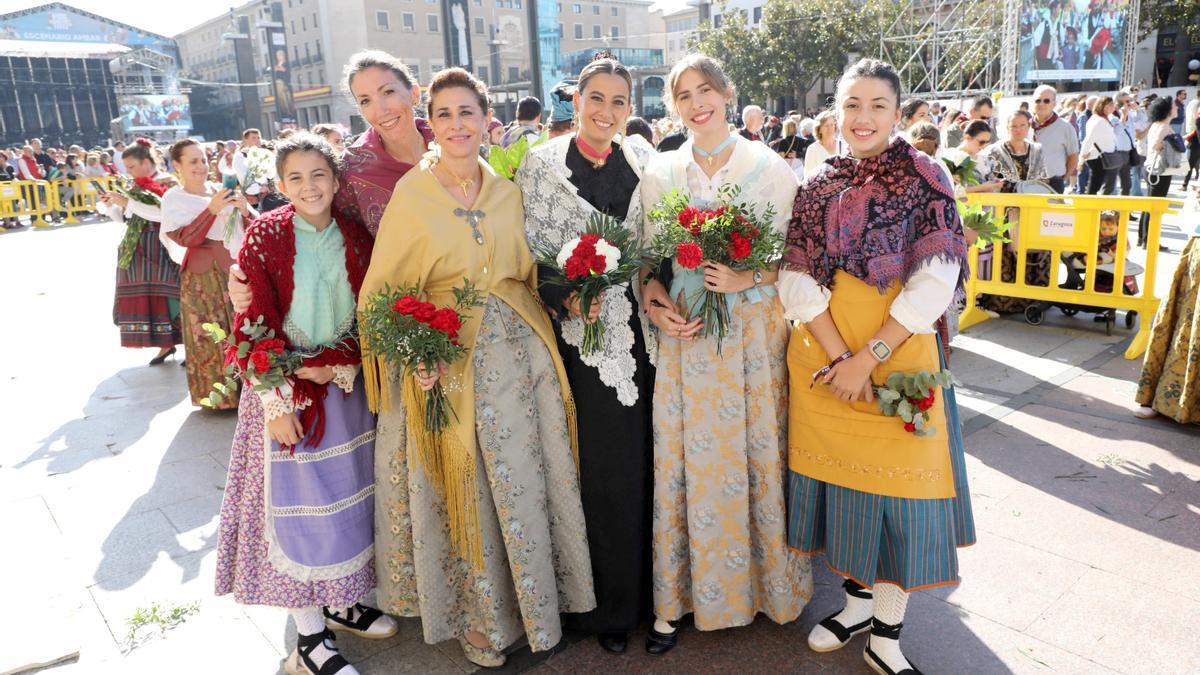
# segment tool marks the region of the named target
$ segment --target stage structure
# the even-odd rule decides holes
[[[1112,88],[1132,82],[1140,0],[1116,0],[1102,5],[1084,0],[899,0],[881,23],[880,57],[896,65],[906,90],[930,98],[964,98],[976,94],[1001,92],[1009,96],[1030,91],[1040,82],[1054,83],[1079,82],[1090,88]]]
[[[1004,50],[1004,40],[996,40],[1006,23],[1005,16],[1019,0],[1005,0],[1000,12],[996,0],[898,0],[881,26],[880,58],[897,66],[906,91],[932,98],[956,98],[984,92],[992,92],[999,89]]]

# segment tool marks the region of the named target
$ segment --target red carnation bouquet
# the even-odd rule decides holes
[[[226,381],[213,383],[213,389],[208,396],[201,400],[201,405],[214,408],[236,392],[236,378],[245,381],[253,377],[255,391],[263,391],[284,386],[289,376],[302,366],[303,355],[285,350],[286,343],[275,335],[274,330],[263,326],[264,317],[260,315],[253,321],[246,317],[240,332],[249,339],[239,341],[227,333],[218,323],[203,323],[202,327],[216,343],[226,342],[225,359]]]
[[[541,249],[535,252],[538,264],[556,269],[560,274],[539,280],[539,284],[562,286],[576,293],[579,299],[581,316],[587,317],[590,313],[591,307],[605,289],[630,283],[644,264],[642,246],[632,232],[613,217],[595,212],[588,220],[583,234],[568,241],[559,249]],[[580,351],[584,356],[593,353],[600,347],[605,328],[602,319],[594,322],[584,322],[584,332]]]
[[[359,327],[364,356],[378,356],[406,374],[414,373],[420,368],[436,373],[440,364],[450,364],[463,357],[468,350],[457,340],[468,310],[482,304],[482,295],[469,280],[464,279],[464,286],[453,289],[454,306],[440,308],[422,299],[422,292],[419,286],[404,287],[394,290],[387,287],[372,296],[360,314]],[[426,433],[437,434],[447,427],[454,412],[440,381],[426,393],[424,421]]]
[[[935,434],[935,428],[928,426],[930,415],[928,411],[935,403],[935,392],[937,388],[948,389],[956,383],[950,371],[944,369],[936,373],[921,371],[909,373],[896,372],[889,375],[884,386],[873,385],[877,406],[884,415],[900,417],[906,431],[918,436],[931,436]]]
[[[782,254],[785,238],[769,226],[775,215],[772,205],[759,214],[739,200],[740,187],[726,183],[718,191],[717,201],[705,210],[691,206],[688,196],[676,188],[667,194],[647,216],[657,232],[650,248],[658,260],[670,259],[686,270],[695,270],[708,261],[723,264],[737,271],[765,269],[776,263]],[[703,336],[716,335],[720,353],[720,341],[726,336],[730,317],[725,294],[701,288],[690,297],[683,293],[679,299],[680,311],[686,317],[700,316],[704,322]]]

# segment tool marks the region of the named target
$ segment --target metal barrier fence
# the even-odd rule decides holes
[[[58,180],[24,180],[0,182],[0,219],[28,217],[34,227],[45,227],[50,225],[47,216],[54,214],[63,214],[65,223],[79,223],[78,214],[95,211],[98,196],[97,185],[106,190],[112,190],[123,181],[119,176],[103,176],[102,177]]]
[[[1152,321],[1160,302],[1155,291],[1162,218],[1170,209],[1182,207],[1182,202],[1163,198],[993,193],[971,193],[967,203],[995,208],[999,214],[1015,207],[1019,213],[1008,248],[1015,253],[1015,271],[1012,281],[1002,281],[1003,255],[995,255],[990,274],[980,275],[979,248],[971,247],[969,252],[970,276],[967,287],[966,307],[960,318],[960,330],[991,318],[977,303],[979,293],[1036,300],[1070,308],[1104,308],[1138,312],[1141,317],[1139,328],[1125,354],[1127,359],[1139,358],[1146,350]],[[1128,294],[1122,282],[1128,271],[1137,272],[1127,259],[1126,245],[1132,216],[1140,219],[1139,213],[1149,214],[1146,260],[1138,294]],[[1109,210],[1119,212],[1117,246],[1110,269],[1114,282],[1108,290],[1101,289],[1096,281],[1099,264],[1100,213]],[[1057,280],[1063,253],[1086,255],[1086,261],[1081,288],[1062,287]],[[1051,272],[1048,286],[1030,285],[1026,280],[1027,256],[1031,252],[1049,252]]]

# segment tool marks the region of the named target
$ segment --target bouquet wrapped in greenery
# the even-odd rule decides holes
[[[726,184],[719,188],[717,202],[708,209],[700,209],[690,205],[688,197],[677,189],[667,194],[647,216],[657,232],[650,247],[656,260],[670,259],[686,270],[694,270],[707,261],[719,263],[738,271],[764,269],[776,263],[783,252],[784,236],[772,230],[770,224],[775,214],[770,205],[760,214],[739,201],[740,190],[739,186]],[[730,319],[725,294],[702,288],[698,292],[680,299],[680,312],[689,317],[700,316],[704,322],[703,336],[717,335],[719,354],[720,341],[726,336]]]
[[[935,403],[935,388],[947,389],[956,384],[953,376],[947,369],[934,373],[920,371],[909,373],[891,373],[884,386],[874,385],[873,389],[877,405],[884,416],[898,416],[903,421],[905,430],[918,436],[935,436],[935,429],[927,425],[930,419],[928,411]]]
[[[439,365],[453,363],[467,354],[467,348],[459,343],[458,334],[469,310],[482,304],[484,295],[468,280],[464,279],[464,286],[453,288],[454,306],[441,308],[421,299],[422,293],[419,286],[406,286],[394,290],[388,287],[373,295],[360,315],[360,332],[364,357],[378,356],[405,374],[415,373],[419,367],[430,373],[438,372]],[[423,419],[425,432],[436,435],[448,426],[454,412],[440,380],[426,394]]]
[[[581,317],[589,316],[592,305],[606,288],[630,283],[644,264],[642,246],[634,233],[614,218],[597,212],[589,218],[583,234],[568,241],[559,249],[541,249],[535,252],[538,264],[556,269],[560,274],[539,280],[539,284],[562,286],[578,294]],[[584,320],[584,335],[580,350],[584,356],[593,353],[600,347],[605,328],[602,319],[590,322]]]
[[[207,407],[216,407],[236,392],[236,379],[254,382],[254,391],[263,391],[284,386],[289,376],[302,366],[303,358],[300,354],[285,350],[285,341],[277,337],[274,330],[263,326],[264,317],[260,315],[255,321],[245,318],[241,332],[250,339],[238,341],[217,323],[203,323],[202,327],[216,343],[225,342],[226,380],[213,384],[213,391],[200,403]]]

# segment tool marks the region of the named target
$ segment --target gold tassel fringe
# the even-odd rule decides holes
[[[415,378],[405,377],[402,384],[403,400],[409,432],[409,438],[415,446],[409,456],[417,458],[446,504],[449,520],[451,544],[454,551],[478,569],[483,567],[480,517],[476,489],[476,465],[474,453],[464,448],[454,429],[445,429],[439,434],[429,433],[424,427],[426,397]]]

